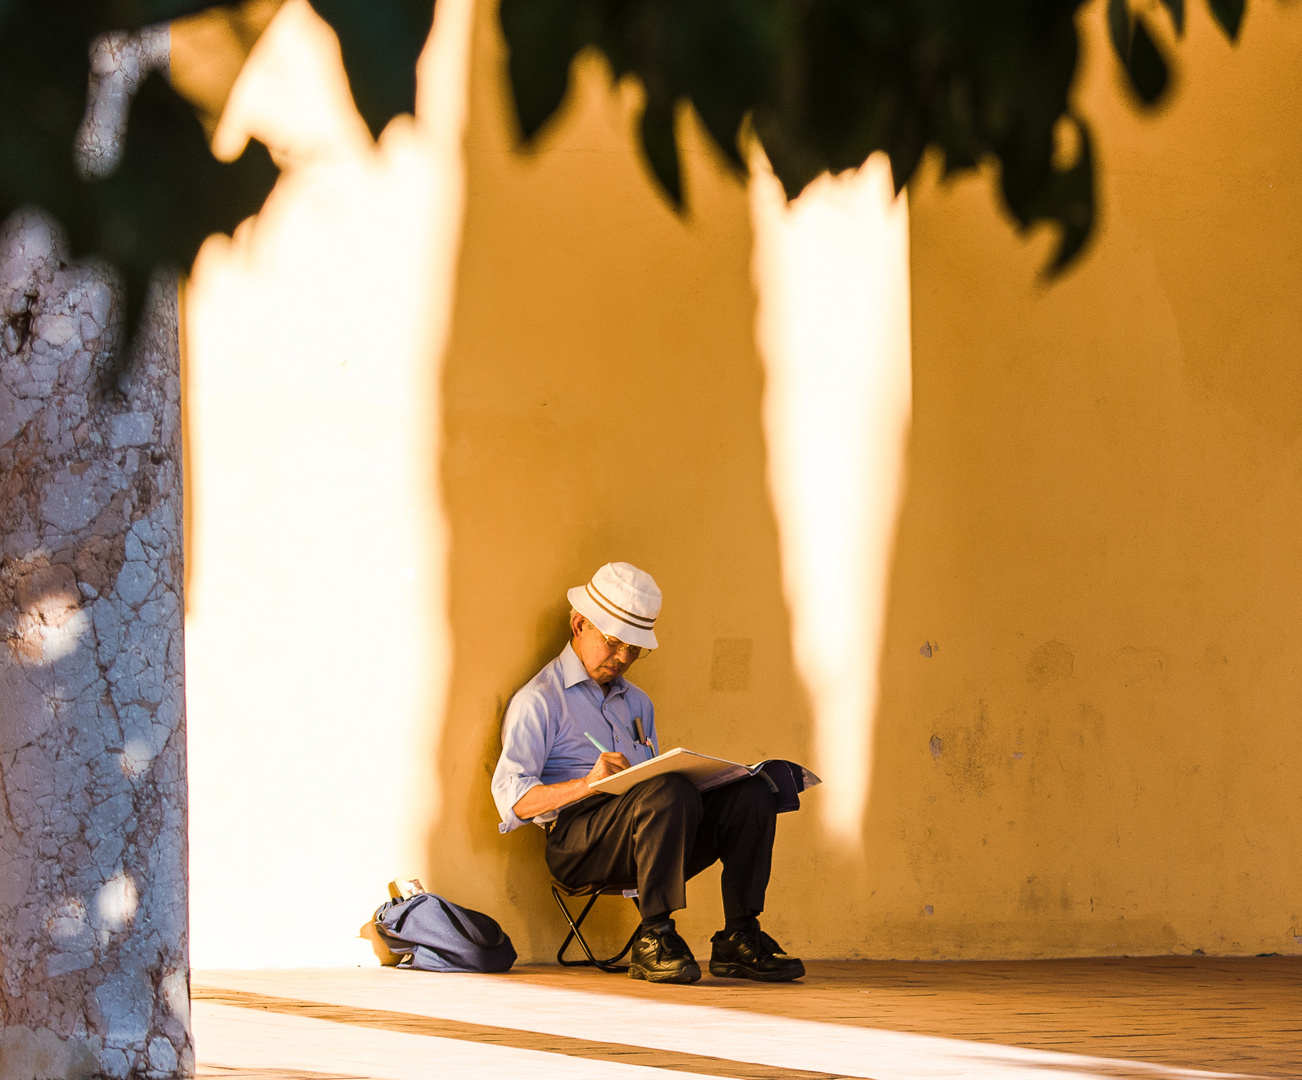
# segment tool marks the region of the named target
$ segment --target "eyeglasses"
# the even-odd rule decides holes
[[[588,625],[602,638],[606,646],[611,652],[616,654],[623,650],[627,651],[627,656],[630,662],[638,659],[648,650],[641,647],[630,645],[617,638],[604,634],[591,620],[586,620]]]

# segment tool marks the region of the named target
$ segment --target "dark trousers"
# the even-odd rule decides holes
[[[721,888],[725,918],[742,918],[763,911],[775,833],[776,801],[764,779],[755,776],[702,794],[683,775],[666,774],[638,784],[622,795],[594,795],[561,811],[549,834],[545,859],[555,879],[570,887],[636,882],[643,918],[665,916],[686,906],[685,882],[718,860],[722,862]]]

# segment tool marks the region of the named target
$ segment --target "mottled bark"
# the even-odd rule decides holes
[[[167,26],[149,27],[138,34],[114,33],[104,35],[97,40],[91,53],[91,77],[86,114],[79,135],[76,149],[78,166],[87,177],[108,176],[120,161],[125,142],[130,103],[141,82],[152,70],[168,68],[170,35]]]
[[[35,211],[19,211],[0,230],[0,716],[0,1080],[104,1076],[176,1077],[194,1072],[188,1005],[186,807],[182,631],[180,389],[175,281],[156,284],[149,298],[138,351],[121,380],[110,375],[120,319],[116,280],[105,267],[69,263],[56,227]],[[106,107],[95,117],[93,95],[82,153],[88,173],[105,171],[120,131],[102,138],[116,112]],[[139,67],[138,47],[113,46]],[[130,94],[110,76],[97,71],[100,84]]]

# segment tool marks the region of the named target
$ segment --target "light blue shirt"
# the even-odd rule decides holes
[[[658,754],[653,705],[646,693],[620,676],[611,681],[608,694],[590,676],[568,642],[561,654],[515,694],[507,708],[502,729],[503,748],[492,781],[492,793],[502,821],[498,831],[506,833],[524,824],[512,809],[531,788],[587,776],[600,754],[586,735],[590,734],[609,751],[623,753],[632,765]],[[635,718],[639,719],[651,746],[637,743]],[[537,825],[554,820],[558,813],[552,810],[532,818]]]

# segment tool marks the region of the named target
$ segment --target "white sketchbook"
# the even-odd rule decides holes
[[[622,794],[638,783],[662,774],[675,773],[687,776],[701,792],[707,791],[761,772],[780,798],[779,810],[799,808],[798,792],[822,783],[820,779],[804,766],[778,759],[769,759],[750,766],[677,747],[589,785],[592,790],[613,795]]]

